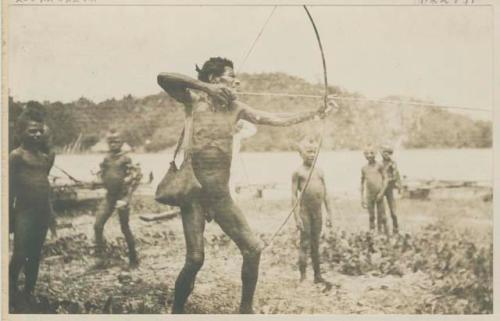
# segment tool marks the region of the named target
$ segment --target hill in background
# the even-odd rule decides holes
[[[398,148],[488,148],[492,146],[492,126],[490,121],[474,120],[464,115],[453,113],[441,108],[425,106],[430,103],[415,99],[395,96],[384,98],[398,103],[383,103],[364,100],[362,95],[331,86],[330,93],[339,96],[340,110],[326,119],[323,148],[328,149],[359,149],[371,144],[391,143]],[[83,97],[71,103],[51,102],[46,101],[41,103],[47,115],[47,121],[52,132],[54,145],[60,150],[75,151],[87,151],[104,137],[109,128],[113,127],[122,131],[127,143],[138,151],[153,152],[170,148],[175,145],[183,124],[182,106],[164,93],[160,93],[140,98],[128,95],[120,99],[113,98],[97,103]],[[292,150],[294,142],[307,134],[318,133],[318,122],[310,122],[285,128],[275,128],[267,126],[259,126],[257,134],[243,142],[242,149],[246,151],[275,151]],[[323,85],[314,85],[300,78],[281,73],[241,74],[241,92],[258,92],[312,94],[323,94]],[[245,96],[239,98],[257,109],[279,112],[296,112],[315,109],[322,103],[321,99],[297,97]],[[9,122],[11,133],[18,115],[26,103],[9,99]],[[10,147],[17,145],[15,135],[10,135]]]

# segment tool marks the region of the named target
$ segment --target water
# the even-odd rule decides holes
[[[397,151],[394,156],[401,174],[411,179],[471,180],[493,182],[493,151],[489,149],[449,149],[447,150],[405,150]],[[290,194],[291,174],[301,163],[301,158],[297,152],[267,152],[265,153],[240,153],[233,161],[233,178],[236,184],[263,184],[278,183],[278,189]],[[325,173],[329,191],[335,196],[355,196],[359,195],[360,175],[361,168],[366,162],[361,151],[322,151],[317,164]],[[90,181],[94,179],[91,171],[99,171],[99,163],[103,160],[104,154],[86,154],[82,155],[57,155],[55,163],[75,177],[84,181]],[[146,177],[151,171],[154,176],[152,185],[156,186],[168,169],[172,153],[158,153],[156,154],[130,154],[134,162],[139,162]],[[64,176],[56,167],[50,174]]]

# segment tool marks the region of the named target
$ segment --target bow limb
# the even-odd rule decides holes
[[[307,7],[304,4],[303,8],[304,8],[311,23],[313,27],[318,43],[320,49],[323,67],[324,85],[324,101],[323,99],[324,107],[324,111],[326,111],[328,107],[328,79],[327,74],[326,61],[322,44],[317,27]],[[302,200],[302,196],[306,190],[308,186],[312,176],[312,174],[316,165],[320,150],[323,141],[324,131],[324,119],[322,125],[321,135],[315,152],[315,156],[311,165],[308,176],[303,189],[301,195],[299,199],[299,204]]]
[[[319,33],[313,18],[308,9],[304,4],[303,8],[304,8],[309,19],[313,27],[319,47],[321,55],[322,61],[323,70],[324,86],[324,106],[326,110],[328,103],[328,80],[326,62],[324,51]]]

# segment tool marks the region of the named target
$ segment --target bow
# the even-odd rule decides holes
[[[277,235],[286,224],[298,206],[301,204],[304,193],[308,186],[312,176],[319,155],[320,149],[322,145],[324,133],[324,120],[322,120],[321,133],[315,152],[315,155],[305,183],[301,193],[299,197],[288,215],[280,226],[276,231],[271,237],[269,241],[265,246],[264,249],[270,246],[272,242]],[[303,7],[313,27],[320,50],[322,59],[324,82],[324,95],[323,100],[325,112],[328,108],[328,84],[326,62],[323,48],[319,34],[315,23],[307,7],[304,5]]]

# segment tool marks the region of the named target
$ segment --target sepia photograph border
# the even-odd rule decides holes
[[[9,250],[8,215],[8,182],[7,178],[8,168],[8,137],[9,133],[8,118],[8,72],[9,66],[8,51],[9,41],[8,37],[9,15],[9,6],[16,5],[14,0],[2,0],[2,120],[1,125],[2,157],[1,211],[2,209],[1,234],[2,262],[1,268],[2,278],[1,296],[2,300],[2,320],[16,321],[27,320],[178,320],[234,320],[302,320],[306,318],[316,320],[497,320],[500,316],[500,259],[500,247],[499,243],[500,223],[498,218],[500,211],[500,204],[495,193],[500,190],[500,142],[499,110],[500,80],[499,76],[500,56],[500,0],[477,0],[472,4],[463,4],[466,0],[451,1],[459,4],[435,4],[425,0],[357,0],[353,1],[341,0],[319,1],[209,1],[189,1],[147,0],[142,2],[138,0],[97,0],[92,4],[75,4],[79,6],[83,5],[98,6],[272,6],[299,6],[305,4],[311,6],[392,6],[397,7],[420,6],[428,6],[430,10],[435,6],[485,6],[490,8],[494,29],[492,33],[493,52],[492,57],[493,72],[491,82],[493,97],[492,107],[493,145],[493,185],[494,189],[493,198],[493,247],[494,253],[493,294],[494,302],[492,315],[387,315],[383,314],[371,315],[351,315],[347,314],[331,315],[193,315],[149,315],[145,314],[115,315],[76,315],[8,314],[8,289],[7,285],[8,277]],[[25,5],[55,6],[54,4],[16,4]],[[71,4],[59,5],[63,9]]]

